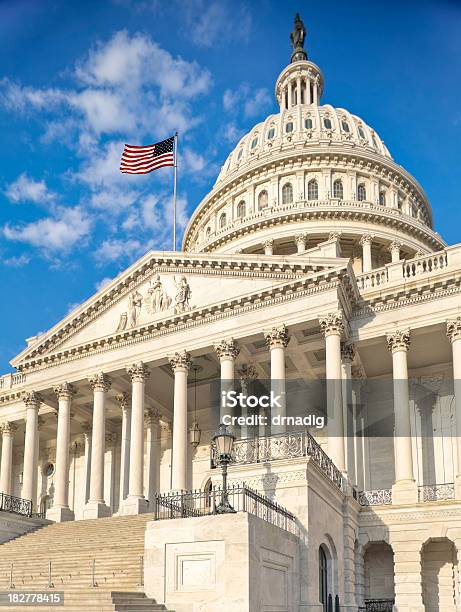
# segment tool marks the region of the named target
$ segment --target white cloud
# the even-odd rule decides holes
[[[98,263],[101,264],[116,261],[122,259],[127,259],[129,260],[140,255],[148,250],[145,244],[144,244],[138,240],[132,239],[125,240],[123,239],[109,239],[102,242],[99,248],[95,251],[94,256]]]
[[[105,277],[96,283],[95,287],[96,291],[99,291],[109,284],[113,279],[109,277]]]
[[[16,180],[9,185],[5,192],[6,196],[10,201],[15,203],[24,202],[32,202],[40,204],[45,204],[53,201],[56,197],[54,193],[50,191],[43,180],[37,181],[29,177],[26,173],[22,173]]]
[[[254,88],[247,83],[242,83],[236,90],[226,89],[223,95],[223,108],[227,113],[235,114],[241,111],[245,118],[252,118],[262,114],[267,109],[271,106],[273,100],[267,88]]]
[[[3,264],[9,267],[16,268],[18,268],[28,264],[30,262],[30,258],[27,254],[22,254],[18,256],[12,256],[8,258],[3,258],[2,261]]]
[[[225,138],[223,139],[234,146],[240,139],[244,135],[245,131],[240,128],[233,122],[228,122],[225,126],[222,132],[222,136]]]
[[[248,118],[255,117],[259,115],[272,104],[272,98],[269,92],[266,88],[261,88],[255,90],[253,94],[250,93],[247,97],[244,104],[244,115]]]
[[[187,3],[189,9],[187,21],[189,34],[195,44],[206,47],[214,46],[220,43],[247,41],[251,30],[251,17],[247,8],[229,0],[221,0],[212,2],[203,0],[194,0]]]
[[[88,215],[80,207],[70,208],[59,207],[55,212],[53,216],[47,217],[30,223],[15,226],[5,225],[3,229],[4,236],[9,240],[22,242],[41,249],[47,252],[59,252],[64,253],[80,242],[89,234],[91,227],[91,221]]]

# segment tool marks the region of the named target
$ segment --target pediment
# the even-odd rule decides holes
[[[192,255],[187,257],[173,253],[162,253],[150,252],[46,333],[40,336],[11,362],[15,367],[21,369],[22,364],[33,363],[57,352],[62,353],[101,339],[130,334],[135,330],[175,321],[207,309],[214,309],[247,298],[249,302],[264,292],[273,291],[275,287],[295,283],[300,279],[345,267],[346,260],[335,258],[293,258],[231,255],[225,256]]]

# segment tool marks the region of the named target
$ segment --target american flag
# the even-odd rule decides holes
[[[143,146],[137,146],[125,144],[121,159],[120,170],[122,173],[135,174],[145,174],[164,166],[174,166],[174,136],[155,144]]]

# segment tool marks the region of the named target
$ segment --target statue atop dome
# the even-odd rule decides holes
[[[294,23],[294,28],[290,35],[291,45],[292,45],[293,51],[291,58],[291,62],[307,60],[307,54],[304,48],[304,43],[306,34],[306,30],[304,25],[300,17],[299,13],[296,13]]]

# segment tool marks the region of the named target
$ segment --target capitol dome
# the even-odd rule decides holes
[[[344,257],[351,257],[356,272],[365,272],[390,262],[436,251],[446,245],[432,227],[432,211],[424,191],[415,178],[394,161],[384,142],[377,132],[359,117],[344,109],[321,103],[324,87],[324,77],[319,67],[308,59],[304,47],[294,49],[290,63],[277,78],[274,94],[281,111],[267,117],[244,136],[227,158],[211,191],[197,207],[185,231],[183,250],[192,252],[258,253],[287,255],[309,252],[315,256],[333,252]]]

